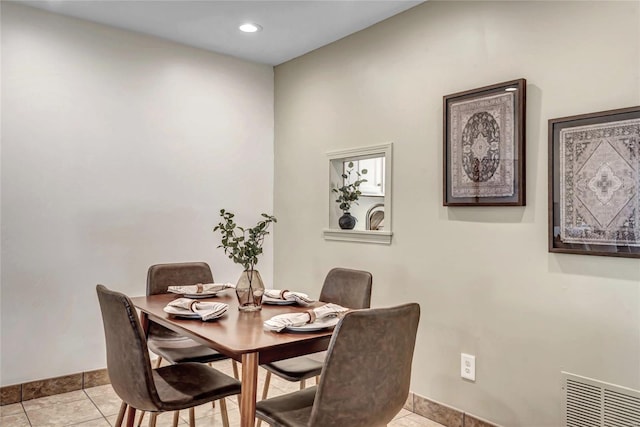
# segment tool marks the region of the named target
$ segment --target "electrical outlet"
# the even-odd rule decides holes
[[[467,379],[471,381],[475,381],[475,356],[463,353],[461,353],[461,378]]]

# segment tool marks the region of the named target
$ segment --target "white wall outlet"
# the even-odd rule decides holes
[[[463,353],[461,353],[461,378],[467,379],[471,381],[475,381],[475,356]]]

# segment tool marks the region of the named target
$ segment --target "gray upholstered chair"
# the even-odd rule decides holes
[[[257,402],[257,417],[273,426],[284,427],[385,427],[402,408],[408,396],[412,361],[420,312],[419,304],[412,303],[394,307],[353,311],[346,314],[332,336],[319,385],[292,393]]]
[[[319,300],[323,302],[338,304],[353,309],[361,309],[370,307],[372,284],[372,274],[365,271],[340,268],[335,268],[330,270],[325,279],[320,295]]]
[[[228,357],[187,337],[181,335],[167,328],[150,320],[147,335],[147,343],[150,350],[158,356],[156,367],[160,365],[163,358],[171,363],[196,362],[209,363],[229,358]],[[167,294],[169,286],[190,285],[201,283],[213,283],[213,278],[211,270],[208,264],[204,262],[192,262],[188,263],[177,263],[152,265],[148,270],[146,295]],[[233,360],[234,375],[238,380],[237,365]]]
[[[128,426],[132,426],[136,409],[152,412],[149,425],[154,427],[158,413],[166,411],[176,411],[174,415],[174,425],[178,422],[177,411],[193,407],[220,399],[221,406],[225,407],[224,398],[241,392],[241,382],[202,363],[188,362],[152,369],[145,336],[138,319],[136,310],[127,296],[98,284],[96,288],[102,314],[106,343],[108,373],[114,390],[123,401],[115,426],[121,426],[127,406],[129,406]],[[193,418],[190,421],[193,426]]]
[[[319,298],[321,302],[334,303],[352,309],[361,309],[370,307],[372,283],[372,274],[364,271],[341,268],[333,268],[326,276]],[[318,355],[297,357],[262,365],[267,371],[263,390],[262,399],[266,399],[272,374],[291,382],[300,382],[300,388],[304,389],[306,379],[316,377],[321,374],[324,359],[323,354]]]
[[[229,358],[228,357],[212,349],[152,321],[149,321],[147,336],[147,344],[149,349],[158,356],[155,367],[159,367],[163,359],[172,364],[188,362],[210,363]],[[186,263],[173,263],[152,265],[148,270],[146,295],[167,294],[169,286],[192,285],[200,283],[213,283],[213,276],[209,265],[204,262],[190,262]],[[235,379],[239,379],[237,363],[232,360],[232,365]],[[136,425],[140,426],[144,417],[144,412],[142,412]],[[228,419],[227,411],[223,409],[222,417],[224,421]]]

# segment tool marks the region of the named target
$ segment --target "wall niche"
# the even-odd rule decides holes
[[[324,229],[324,239],[329,240],[334,240],[386,244],[390,244],[392,236],[391,183],[392,157],[392,143],[372,146],[333,151],[327,153],[329,163],[328,210],[328,227]],[[350,214],[356,218],[356,226],[350,230],[340,229],[339,220],[344,213],[336,201],[338,194],[332,190],[356,180],[358,176],[367,180],[361,184],[359,189],[362,193],[356,203],[352,203],[349,210]],[[345,178],[349,169],[354,171]]]

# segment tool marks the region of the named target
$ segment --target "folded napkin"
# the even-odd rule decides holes
[[[316,301],[308,297],[308,295],[300,292],[294,292],[286,290],[281,290],[269,289],[264,291],[264,297],[269,299],[294,301],[298,304],[304,306],[308,306],[314,303]]]
[[[211,283],[207,284],[186,285],[182,286],[168,286],[168,292],[180,294],[188,294],[211,293],[215,293],[223,290],[229,288],[235,288],[235,285],[231,283]]]
[[[201,316],[203,321],[211,320],[220,317],[226,313],[228,309],[228,304],[213,302],[204,302],[187,298],[179,298],[172,301],[167,305],[170,306],[183,309],[196,313]]]
[[[279,332],[288,327],[294,326],[292,327],[302,326],[308,323],[313,323],[317,320],[325,320],[331,317],[336,317],[345,312],[349,310],[348,309],[339,305],[331,303],[330,303],[302,313],[288,313],[275,316],[264,322],[263,326],[265,330]]]

